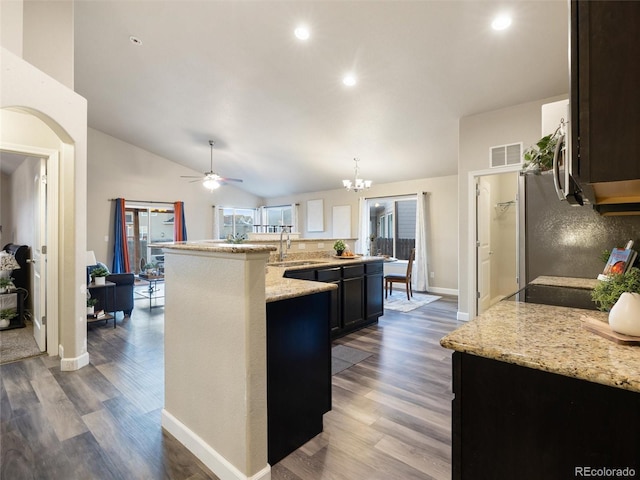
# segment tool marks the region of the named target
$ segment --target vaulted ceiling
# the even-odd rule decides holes
[[[362,176],[377,183],[455,174],[457,170],[458,122],[461,117],[568,92],[568,8],[566,0],[538,1],[273,1],[269,0],[171,1],[76,1],[75,5],[75,90],[89,100],[89,126],[202,173],[210,169],[209,139],[216,141],[212,167],[223,176],[243,178],[242,188],[263,198],[339,188],[343,178],[353,178],[354,157],[359,157]],[[502,11],[512,15],[512,27],[502,31],[491,30],[491,20]],[[303,22],[310,30],[310,39],[301,42],[294,35],[294,29]],[[354,72],[358,82],[349,88],[341,82],[346,72]]]

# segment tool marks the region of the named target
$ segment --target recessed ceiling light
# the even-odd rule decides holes
[[[142,41],[141,39],[133,35],[129,37],[129,40],[135,45],[142,45]]]
[[[494,30],[504,30],[508,28],[511,24],[512,20],[510,16],[506,15],[503,14],[496,17],[493,21],[491,25]]]
[[[301,40],[308,40],[310,37],[310,33],[309,29],[305,26],[300,26],[295,29],[294,33],[297,38]]]
[[[342,82],[343,80],[343,84],[350,87],[350,86],[354,86],[357,82],[357,80],[354,74],[349,73],[344,76]]]

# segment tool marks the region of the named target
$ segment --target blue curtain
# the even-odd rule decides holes
[[[112,273],[123,273],[130,272],[129,257],[128,252],[125,217],[125,199],[119,198],[115,200],[116,205],[115,214],[114,237],[114,252]]]

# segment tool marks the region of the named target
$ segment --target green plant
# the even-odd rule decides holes
[[[346,249],[346,245],[343,240],[338,240],[334,243],[333,248],[334,250],[339,251],[343,251]]]
[[[92,278],[99,277],[105,277],[109,275],[109,271],[104,267],[99,266],[91,271],[91,276]]]
[[[0,288],[12,287],[14,286],[13,281],[14,279],[10,277],[6,278],[2,277],[4,278],[0,278]]]
[[[228,243],[237,244],[243,243],[247,238],[246,234],[234,234],[236,235],[229,234],[226,239],[227,244]]]
[[[4,320],[14,318],[17,314],[17,310],[14,308],[10,308],[6,309],[0,310],[0,320]]]
[[[148,263],[144,265],[143,270],[147,271],[148,270],[153,270],[157,268],[157,263],[153,263],[152,261],[152,263]]]
[[[523,171],[532,171],[537,172],[553,169],[553,162],[554,154],[559,135],[559,127],[554,133],[543,137],[533,146],[529,147],[523,154],[524,162]]]
[[[600,256],[600,260],[604,263],[606,264],[611,254],[611,251],[609,250],[603,250]]]
[[[87,302],[87,307],[90,307],[95,306],[98,302],[99,301],[95,298],[87,298],[86,304]]]
[[[591,295],[592,300],[597,304],[599,310],[606,311],[610,310],[613,305],[617,302],[622,293],[627,292],[636,293],[640,293],[640,268],[633,267],[625,273],[619,274],[611,275],[608,280],[599,281]]]

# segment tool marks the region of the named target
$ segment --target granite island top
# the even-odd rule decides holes
[[[582,309],[503,301],[496,304],[485,312],[440,340],[443,347],[462,352],[623,389],[640,393],[640,346],[619,345],[583,328],[581,320],[584,315],[608,323],[608,313]],[[541,277],[532,283],[559,285],[587,288],[592,279],[564,279],[560,277]]]
[[[266,303],[337,289],[337,284],[286,278],[283,276],[287,270],[315,268],[327,268],[358,263],[364,263],[384,260],[384,257],[368,256],[360,256],[340,258],[326,255],[322,256],[317,251],[314,256],[296,254],[287,258],[282,262],[276,262],[268,263],[266,267],[265,288]],[[151,246],[172,250],[184,250],[198,252],[238,253],[272,253],[277,248],[270,245],[258,245],[250,243],[241,243],[235,244],[214,240],[158,243]]]

